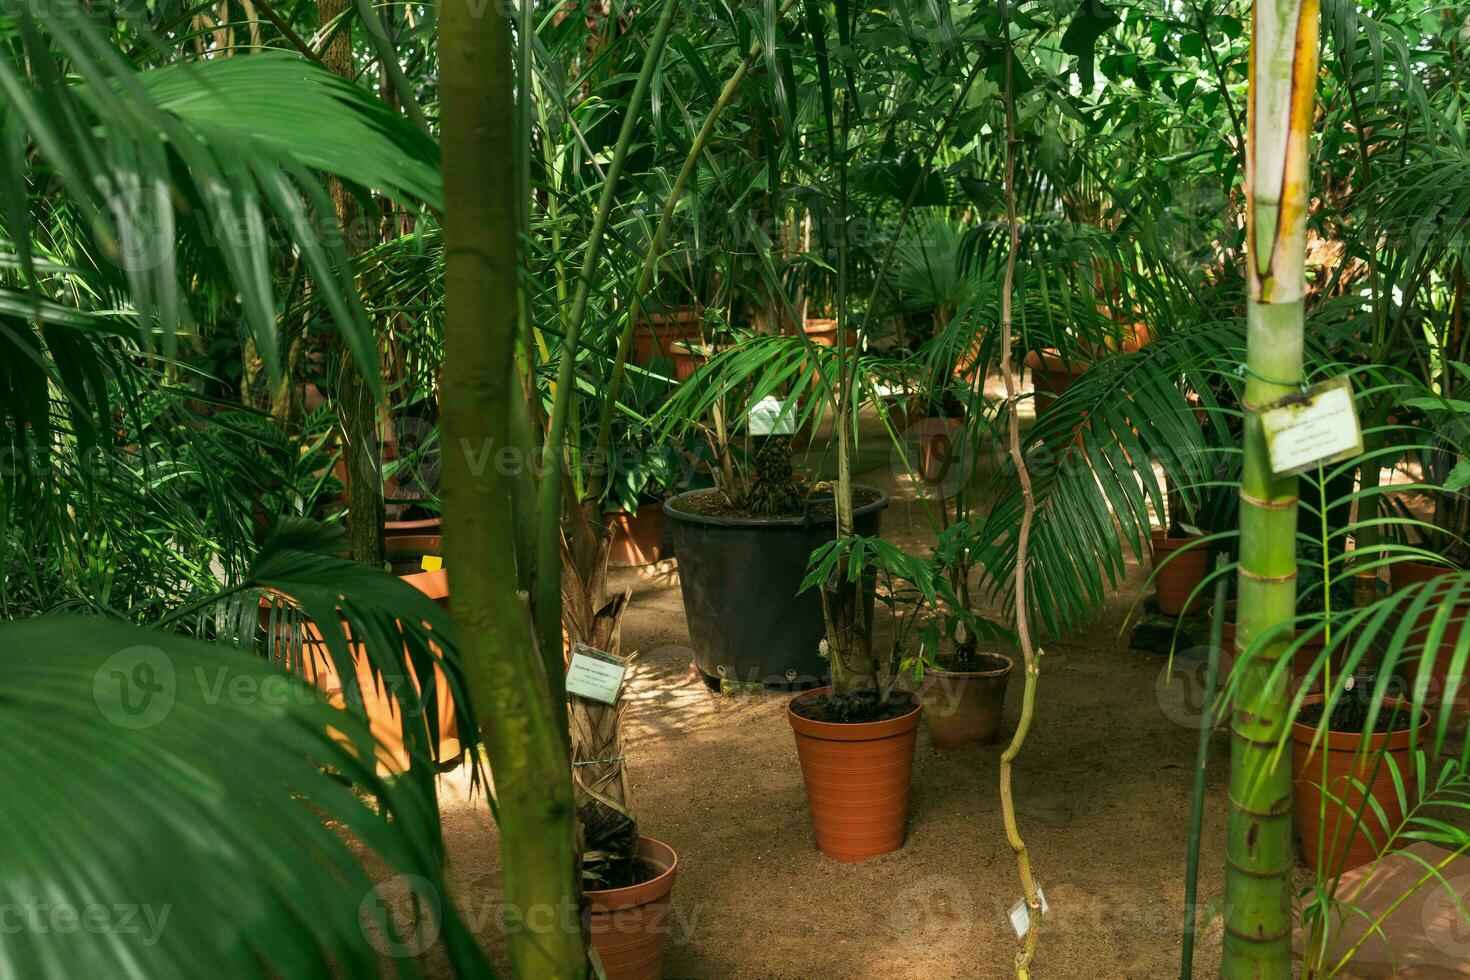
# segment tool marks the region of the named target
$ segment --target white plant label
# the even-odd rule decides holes
[[[795,398],[784,401],[774,396],[767,396],[751,407],[747,414],[747,423],[752,436],[789,435],[795,432]]]
[[[1298,474],[1319,466],[1361,454],[1363,442],[1350,379],[1342,377],[1313,386],[1304,392],[1288,396],[1263,410],[1260,417],[1269,452],[1271,469],[1278,475]]]
[[[577,643],[574,647],[566,675],[566,688],[569,693],[610,705],[617,703],[622,684],[627,670],[627,661],[621,661],[612,654]]]
[[[1024,897],[1009,910],[1009,918],[1018,938],[1024,937],[1030,928],[1030,910]],[[1049,907],[1043,891],[1040,886],[1036,886],[1036,891],[1043,917],[1049,912]]]

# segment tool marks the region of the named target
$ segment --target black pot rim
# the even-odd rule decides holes
[[[690,495],[710,492],[709,487],[682,493],[670,498],[663,503],[664,512],[669,516],[688,523],[710,526],[751,528],[762,527],[802,527],[835,523],[835,514],[772,518],[744,517],[704,515],[681,509],[677,504]],[[878,494],[878,499],[854,509],[853,514],[854,519],[887,508],[889,501],[888,495],[881,489],[865,485],[853,484],[854,490],[869,490]]]

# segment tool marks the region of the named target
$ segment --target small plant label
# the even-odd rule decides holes
[[[1024,937],[1030,927],[1030,910],[1024,897],[1009,910],[1009,918],[1018,938]],[[1043,891],[1039,885],[1036,888],[1036,894],[1040,903],[1042,915],[1045,916],[1049,911],[1049,907]]]
[[[421,560],[421,569],[424,571],[437,571],[443,568],[442,556],[424,555]]]
[[[610,705],[617,702],[628,665],[627,661],[607,652],[578,643],[574,647],[566,675],[566,688],[569,693]]]
[[[751,436],[784,435],[794,434],[795,429],[795,398],[784,401],[774,396],[767,396],[751,407],[746,415]]]
[[[1361,454],[1363,450],[1362,434],[1354,402],[1351,381],[1344,376],[1312,386],[1305,391],[1290,395],[1263,409],[1260,418],[1269,452],[1271,469],[1278,475],[1300,474],[1316,467]]]

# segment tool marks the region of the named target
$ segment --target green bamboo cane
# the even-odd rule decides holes
[[[1302,375],[1305,234],[1308,203],[1307,164],[1317,65],[1319,11],[1317,0],[1258,0],[1253,9],[1247,188],[1248,341],[1241,517],[1237,650],[1248,649],[1257,638],[1294,618],[1296,598],[1297,479],[1272,473],[1260,418],[1260,408],[1297,389]],[[1289,875],[1293,864],[1291,827],[1292,787],[1290,767],[1280,765],[1276,750],[1289,724],[1288,671],[1270,675],[1289,647],[1291,629],[1282,629],[1243,666],[1233,713],[1224,947],[1221,974],[1226,978],[1290,978],[1292,922]]]
[[[643,299],[650,287],[675,210],[701,155],[713,134],[717,120],[760,55],[764,43],[758,37],[750,46],[740,64],[727,80],[690,147],[682,166],[669,192],[629,300],[628,310],[603,399],[595,444],[597,460],[605,460],[610,446],[612,421],[628,356],[631,350],[634,330],[641,312]],[[783,0],[775,18],[783,19],[796,0]],[[594,473],[588,494],[595,496],[601,488],[600,474]]]
[[[562,344],[554,399],[544,449],[544,458],[554,469],[548,471],[540,487],[540,508],[534,600],[535,620],[549,676],[553,674],[552,692],[559,706],[564,703],[561,640],[561,529],[562,485],[560,464],[564,453],[567,421],[574,402],[576,354],[601,246],[616,197],[617,184],[640,119],[639,114],[661,56],[678,6],[677,0],[665,0],[641,70],[627,106],[584,253]]]
[[[452,0],[440,6],[440,89],[443,108],[444,239],[446,300],[444,370],[441,403],[446,445],[465,450],[444,453],[444,507],[446,559],[470,695],[479,713],[498,798],[505,905],[526,924],[543,923],[544,927],[513,929],[508,940],[512,971],[515,976],[583,980],[587,975],[587,957],[578,914],[579,886],[570,761],[523,595],[518,591],[510,478],[474,452],[507,444],[513,403],[522,396],[512,367],[518,323],[517,204],[515,197],[510,23],[472,0]]]

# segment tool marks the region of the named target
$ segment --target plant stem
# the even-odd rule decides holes
[[[1291,977],[1292,773],[1280,763],[1277,751],[1290,721],[1288,671],[1270,675],[1289,647],[1296,604],[1297,477],[1273,474],[1260,420],[1261,409],[1298,388],[1302,374],[1305,239],[1308,198],[1307,160],[1317,68],[1318,0],[1257,0],[1253,10],[1252,63],[1248,116],[1251,137],[1247,177],[1247,275],[1249,282],[1247,366],[1236,650],[1245,650],[1267,632],[1274,636],[1236,670],[1241,672],[1233,713],[1224,948],[1220,975],[1228,980]]]
[[[577,351],[596,266],[616,194],[617,184],[640,119],[639,114],[666,41],[678,4],[675,0],[666,0],[625,113],[610,165],[604,178],[600,199],[584,252],[572,306],[563,339],[554,400],[544,448],[544,458],[552,468],[541,483],[538,543],[536,561],[535,618],[549,675],[555,673],[552,689],[554,694],[564,686],[560,633],[561,625],[562,473],[561,462],[566,441],[567,420],[574,401]],[[573,519],[582,519],[579,511]]]
[[[470,0],[452,0],[441,5],[440,52],[442,70],[445,274],[444,375],[441,396],[445,446],[458,448],[444,453],[444,508],[446,559],[469,692],[478,712],[495,779],[506,907],[523,916],[553,914],[552,928],[514,930],[509,943],[512,971],[515,976],[580,979],[587,977],[587,954],[575,911],[580,901],[570,761],[523,594],[518,591],[511,480],[494,465],[471,466],[474,452],[508,444],[513,401],[522,397],[512,366],[518,325],[517,208],[515,193],[510,22]]]
[[[383,480],[377,430],[377,390],[351,349],[344,345],[339,350],[339,367],[335,395],[342,430],[344,463],[347,473],[348,520],[347,525],[349,546],[354,559],[378,567],[384,563],[384,520]],[[338,179],[329,180],[330,193],[349,255],[355,251],[359,214],[356,201]],[[350,80],[356,76],[349,31],[333,35],[332,42],[323,48],[322,65],[338,76]],[[318,17],[323,29],[344,16],[348,0],[318,0]]]
[[[415,95],[412,84],[406,76],[398,60],[396,51],[384,25],[373,5],[373,0],[356,0],[358,13],[377,57],[407,117],[425,134],[432,136],[432,132],[427,118]]]
[[[1203,696],[1205,717],[1201,719],[1198,741],[1187,860],[1184,907],[1185,915],[1181,957],[1180,980],[1191,980],[1198,916],[1196,899],[1199,860],[1209,748],[1214,726],[1214,704],[1227,604],[1228,578],[1225,572],[1228,567],[1227,555],[1221,554],[1216,563],[1217,576]]]
[[[610,445],[612,422],[626,364],[632,345],[634,331],[641,312],[643,299],[650,287],[676,207],[700,157],[713,134],[715,124],[761,53],[764,43],[757,37],[751,44],[740,64],[725,83],[693,141],[661,211],[659,222],[648,245],[638,278],[629,297],[628,310],[603,398],[595,445],[595,459],[606,459]],[[602,490],[601,473],[593,473],[588,495],[595,496]],[[796,0],[784,0],[775,15],[778,20],[784,17]]]
[[[1004,102],[1006,121],[1005,194],[1009,247],[1001,297],[1002,335],[1000,361],[1006,392],[1010,456],[1020,482],[1023,506],[1015,565],[1015,616],[1024,669],[1022,712],[1012,739],[1000,759],[999,773],[1003,823],[1007,840],[1016,855],[1019,876],[1029,913],[1029,924],[1022,949],[1016,953],[1015,969],[1018,980],[1027,980],[1039,940],[1042,910],[1031,869],[1028,848],[1019,832],[1012,789],[1012,767],[1024,744],[1033,718],[1042,651],[1034,650],[1028,615],[1027,566],[1030,534],[1035,508],[1031,477],[1022,452],[1018,412],[1018,389],[1013,362],[1012,300],[1019,241],[1015,185],[1015,171],[1017,138],[1014,105],[1013,50],[1010,38],[1009,15],[1004,19],[1006,64]]]

